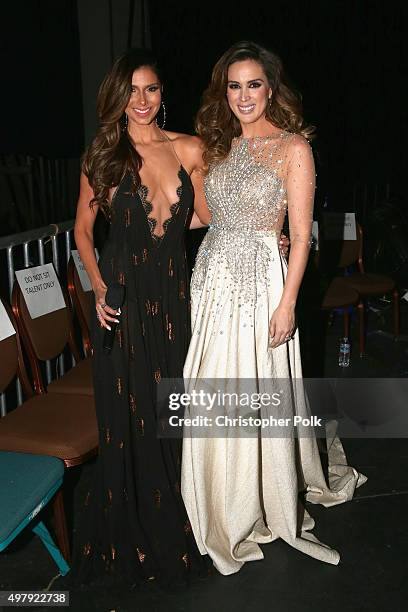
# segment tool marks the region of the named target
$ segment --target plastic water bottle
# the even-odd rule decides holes
[[[341,367],[348,367],[350,364],[350,343],[349,338],[345,337],[340,339],[339,352],[339,356],[338,365]]]

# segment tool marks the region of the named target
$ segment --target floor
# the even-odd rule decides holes
[[[406,609],[408,594],[407,566],[408,532],[405,525],[408,512],[408,446],[406,438],[392,439],[347,439],[343,441],[350,463],[368,476],[368,482],[358,490],[353,502],[328,509],[308,504],[308,510],[316,520],[315,534],[341,552],[341,563],[337,566],[326,565],[302,554],[279,540],[263,547],[265,560],[246,564],[238,574],[227,577],[216,574],[186,590],[170,592],[159,590],[154,583],[139,591],[119,592],[100,590],[88,593],[71,593],[71,610],[89,612],[209,611],[238,612],[286,611],[295,612],[324,609],[332,612],[354,610],[393,612]],[[403,336],[397,344],[386,333],[390,329],[389,312],[372,312],[369,321],[371,331],[367,341],[367,355],[361,360],[354,350],[347,376],[358,377],[382,376],[387,377],[408,376],[408,336]],[[47,587],[57,571],[47,552],[37,538],[25,533],[5,552],[0,555],[0,590],[28,588],[39,590]],[[336,317],[327,334],[325,376],[340,376],[337,364],[338,338],[341,333],[341,319]],[[92,467],[87,466],[78,477],[75,487],[76,493],[86,486]],[[405,312],[402,320],[408,321],[408,306],[403,305]]]

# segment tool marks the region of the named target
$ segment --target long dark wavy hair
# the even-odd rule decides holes
[[[226,97],[229,66],[236,62],[251,59],[260,64],[266,76],[272,92],[271,103],[266,106],[266,119],[276,126],[289,132],[301,134],[309,140],[313,137],[315,127],[305,124],[302,114],[302,107],[300,96],[289,86],[285,76],[281,59],[274,53],[251,41],[241,41],[236,43],[223,54],[214,67],[210,83],[203,95],[202,104],[197,114],[196,121],[196,131],[202,139],[204,146],[204,161],[207,168],[210,164],[225,159],[230,150],[232,139],[237,136],[241,135],[241,125],[230,108]]]
[[[109,72],[105,77],[99,89],[97,100],[97,109],[99,120],[99,128],[95,137],[85,153],[82,162],[82,168],[94,192],[94,197],[89,205],[99,205],[108,217],[110,213],[109,190],[118,185],[125,172],[130,171],[132,178],[132,193],[135,193],[140,185],[140,178],[139,173],[143,159],[132,144],[125,123],[125,110],[131,95],[132,76],[134,71],[142,67],[150,67],[155,73],[160,83],[162,82],[156,58],[151,51],[145,49],[133,48],[117,59]]]

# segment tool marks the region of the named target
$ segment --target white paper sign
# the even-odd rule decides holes
[[[82,288],[84,292],[91,291],[92,288],[89,277],[87,273],[84,265],[82,261],[78,250],[72,250],[71,252],[73,259],[81,284]],[[95,249],[95,253],[97,261],[99,259],[99,255],[97,249]]]
[[[324,212],[324,227],[325,231],[324,235],[326,240],[356,240],[356,229],[355,212],[342,213],[330,212]]]
[[[24,297],[30,316],[33,319],[66,307],[65,301],[62,292],[53,264],[47,264],[21,270],[15,272],[16,278]]]
[[[319,249],[319,234],[318,221],[313,221],[312,225],[311,242],[311,250],[316,251],[320,250]]]
[[[0,341],[1,341],[15,334],[15,330],[10,320],[6,310],[3,304],[0,299]]]

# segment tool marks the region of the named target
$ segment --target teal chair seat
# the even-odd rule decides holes
[[[44,523],[35,519],[37,515],[50,500],[62,484],[64,469],[64,464],[60,459],[48,456],[0,451],[0,551],[4,550],[27,525],[33,521],[33,530],[41,539],[53,558],[63,576],[69,571],[69,567],[50,535]]]

